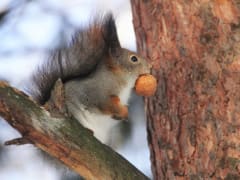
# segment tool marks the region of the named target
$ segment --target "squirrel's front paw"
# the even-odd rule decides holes
[[[105,103],[107,104],[105,104],[101,107],[101,111],[106,114],[110,114],[112,117],[113,118],[117,120],[127,120],[128,118],[128,107],[122,104],[121,103],[119,97],[114,95],[111,95],[109,99],[110,100]]]
[[[117,120],[127,120],[128,118],[128,107],[126,106],[121,105],[123,106],[119,106],[118,112],[114,114],[113,114],[112,118],[116,119]]]

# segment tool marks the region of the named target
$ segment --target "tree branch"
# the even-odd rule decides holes
[[[0,82],[0,115],[11,125],[21,133],[23,137],[15,140],[9,141],[8,144],[20,144],[28,142],[31,142],[44,151],[60,160],[69,167],[74,170],[82,176],[87,179],[149,179],[126,160],[107,146],[101,143],[92,136],[92,132],[86,129],[79,123],[73,119],[62,115],[54,116],[29,98],[29,97],[16,89],[3,82]]]

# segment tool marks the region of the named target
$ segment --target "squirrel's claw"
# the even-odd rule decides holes
[[[118,112],[114,114],[113,114],[112,118],[118,120],[127,120],[128,118],[128,107],[123,105],[122,105],[120,106],[119,107]]]

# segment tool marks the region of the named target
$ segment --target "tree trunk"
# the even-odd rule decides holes
[[[137,39],[138,51],[151,59],[153,66],[153,73],[158,79],[158,90],[154,97],[147,99],[147,115],[148,119],[147,126],[153,173],[155,179],[240,179],[240,32],[239,17],[240,1],[222,0],[150,0],[146,1],[132,0],[134,23]]]

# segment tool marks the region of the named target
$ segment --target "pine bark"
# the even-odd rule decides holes
[[[152,72],[158,79],[158,89],[156,95],[146,100],[147,104],[147,122],[148,138],[151,155],[152,168],[154,179],[240,179],[240,26],[239,21],[240,1],[224,0],[147,0],[131,0],[133,12],[133,21],[137,38],[138,51],[150,59],[153,66]]]

